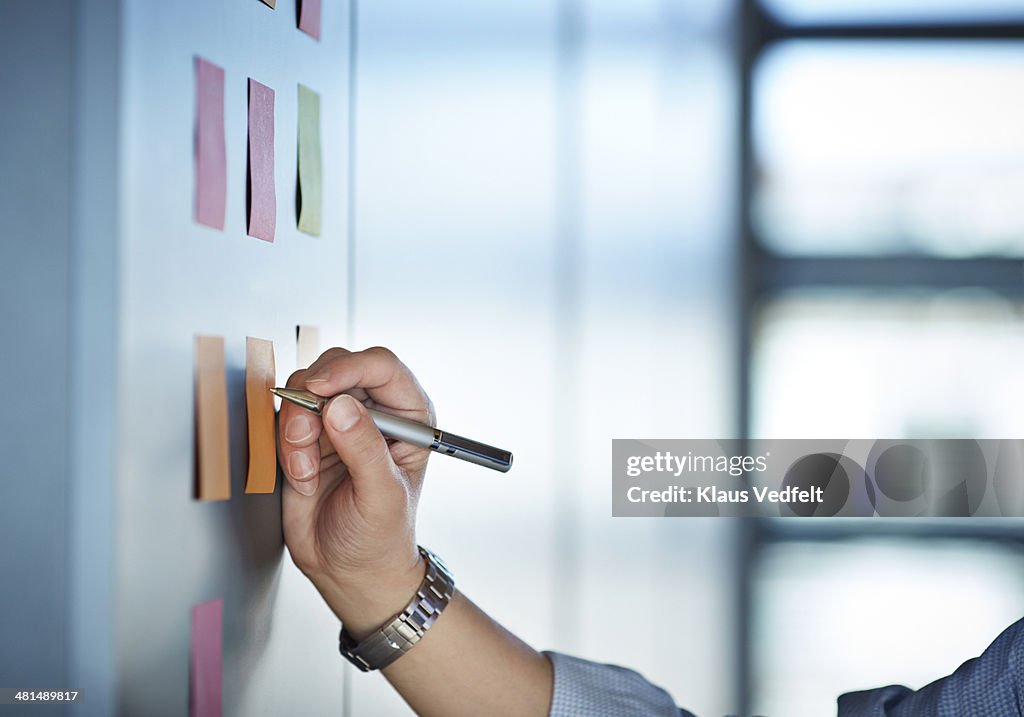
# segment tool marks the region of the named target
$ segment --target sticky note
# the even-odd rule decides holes
[[[321,230],[322,186],[320,126],[320,95],[299,83],[298,88],[298,184],[299,191],[298,205],[298,230],[319,237]]]
[[[274,238],[276,222],[276,199],[274,175],[274,90],[250,78],[248,86],[248,195],[249,202],[248,235],[272,242]]]
[[[318,327],[306,325],[301,325],[297,327],[297,368],[303,369],[308,367],[320,356],[320,348],[319,331]]]
[[[245,387],[248,429],[249,461],[245,494],[266,494],[274,492],[276,479],[276,447],[274,401],[269,389],[275,385],[276,375],[273,342],[263,339],[246,337],[246,364]]]
[[[223,599],[217,599],[195,605],[191,608],[189,711],[190,717],[222,717],[223,705],[222,695],[223,685]]]
[[[224,345],[223,337],[216,336],[197,336],[195,342],[195,391],[196,497],[200,500],[225,500],[230,498],[230,482],[228,416]]]
[[[196,112],[194,134],[195,183],[195,221],[220,230],[224,228],[226,196],[226,151],[224,117],[224,69],[197,56],[194,61],[196,90]]]
[[[320,0],[299,0],[299,17],[298,28],[317,40],[320,40],[320,28],[321,6]]]

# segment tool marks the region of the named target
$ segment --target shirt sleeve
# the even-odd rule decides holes
[[[1004,631],[980,657],[967,661],[951,675],[936,681],[916,691],[900,686],[889,686],[877,689],[845,694],[838,698],[839,717],[960,717],[966,715],[981,717],[1024,717],[1024,619]]]
[[[549,717],[694,717],[691,713],[676,707],[674,701],[666,691],[650,683],[638,673],[622,667],[595,663],[555,652],[544,652],[553,665],[554,682],[552,704]]]

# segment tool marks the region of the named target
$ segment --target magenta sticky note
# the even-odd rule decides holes
[[[306,33],[317,40],[320,40],[321,14],[321,0],[299,0],[300,4],[299,11],[299,29]]]
[[[191,610],[190,698],[189,703],[190,717],[222,717],[223,617],[223,599],[217,599],[194,605]]]
[[[249,203],[248,234],[270,242],[274,240],[276,221],[276,199],[274,175],[274,90],[250,78],[249,83],[248,114],[248,185]]]
[[[226,154],[224,116],[224,69],[199,57],[195,57],[196,111],[194,143],[195,167],[195,219],[199,223],[222,230],[224,226],[226,194]]]

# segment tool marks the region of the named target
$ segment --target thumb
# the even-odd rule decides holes
[[[365,406],[350,395],[341,394],[330,401],[324,412],[324,428],[339,457],[348,470],[356,498],[373,506],[385,506],[407,498],[407,488],[401,473],[395,465],[385,439],[374,423]]]

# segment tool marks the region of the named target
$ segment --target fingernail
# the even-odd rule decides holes
[[[314,469],[310,458],[300,451],[297,451],[292,453],[288,460],[288,469],[291,476],[296,479],[301,480],[307,478],[313,473]]]
[[[318,477],[310,480],[293,484],[299,493],[307,497],[315,494],[318,487],[319,481]]]
[[[285,439],[290,443],[296,444],[307,441],[311,436],[313,431],[311,422],[307,416],[303,414],[297,414],[288,423],[285,430]]]
[[[341,395],[333,400],[329,405],[326,417],[326,419],[333,429],[337,431],[344,431],[350,428],[358,421],[360,416],[355,399],[347,395]]]

